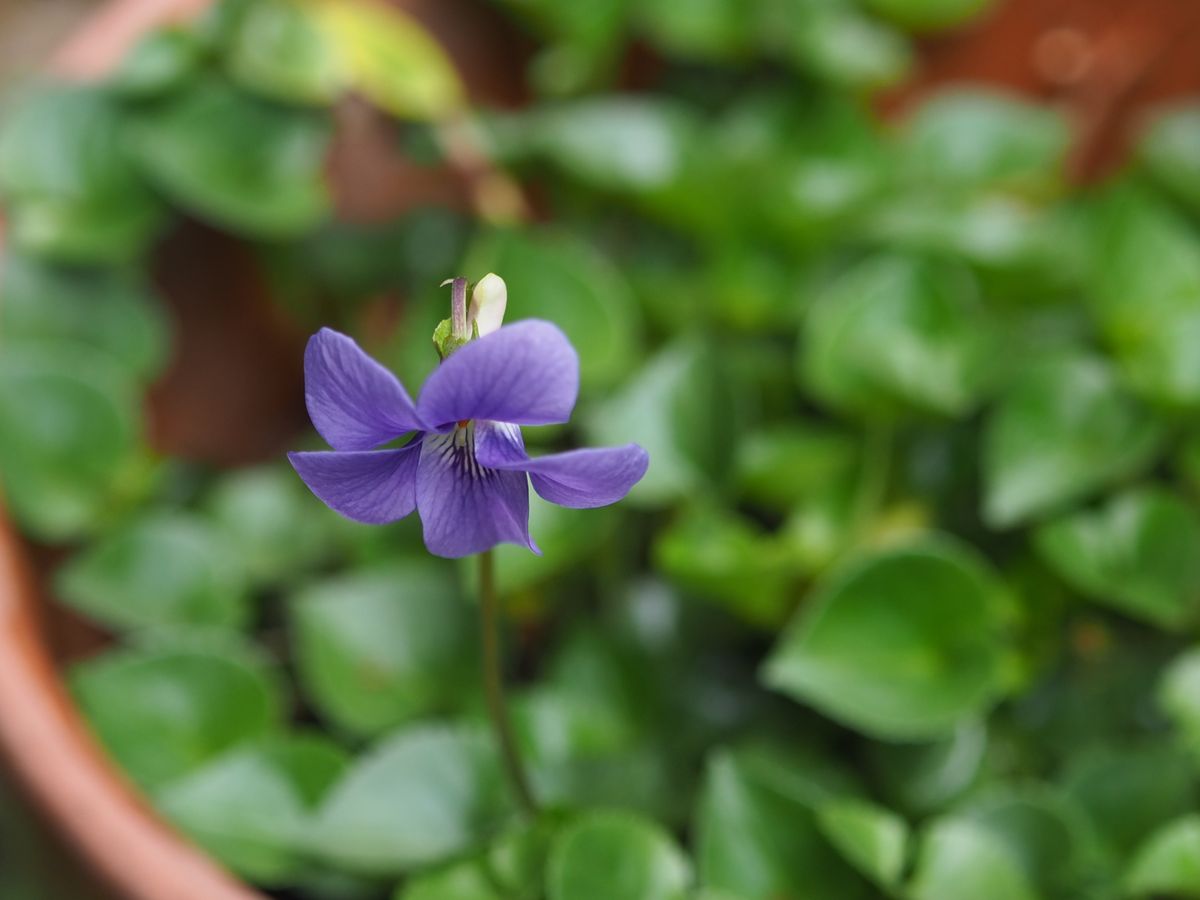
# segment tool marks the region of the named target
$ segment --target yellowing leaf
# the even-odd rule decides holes
[[[353,86],[381,109],[401,117],[419,119],[442,119],[459,110],[464,102],[463,88],[452,63],[443,50],[415,20],[403,12],[372,0],[322,0],[313,9],[317,23],[344,58]]]

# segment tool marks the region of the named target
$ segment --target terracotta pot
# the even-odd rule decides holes
[[[914,78],[882,100],[882,108],[891,115],[902,115],[915,101],[946,83],[973,82],[1005,87],[1061,107],[1075,130],[1069,175],[1077,182],[1094,181],[1114,171],[1125,159],[1145,113],[1155,105],[1200,92],[1200,73],[1194,64],[1200,49],[1200,7],[1190,0],[1058,0],[996,0],[992,12],[962,31],[926,40],[920,48],[920,67]]]
[[[239,883],[159,820],[97,747],[61,685],[47,633],[70,646],[79,628],[39,595],[36,570],[18,536],[0,519],[0,748],[33,801],[98,875],[129,900],[263,900],[263,896]],[[1075,174],[1094,177],[1120,158],[1131,126],[1147,103],[1200,88],[1192,72],[1200,14],[1190,0],[1055,0],[1003,0],[992,17],[962,33],[929,41],[922,47],[922,66],[914,82],[881,101],[884,109],[900,114],[916,98],[944,82],[969,80],[999,83],[1064,104],[1078,128]],[[159,256],[159,282],[180,325],[174,363],[149,400],[151,437],[159,447],[176,454],[229,465],[275,454],[301,421],[298,336],[274,313],[248,254],[234,241],[193,224],[166,242]],[[329,167],[341,217],[359,220],[379,219],[414,201],[467,203],[473,181],[490,177],[478,159],[459,152],[460,176],[414,169],[394,157],[388,127],[359,105],[339,109],[339,140]],[[450,49],[474,95],[494,103],[519,102],[522,46],[494,20],[468,0],[414,0],[406,3]],[[97,12],[54,58],[51,67],[58,75],[93,79],[111,70],[138,36],[159,23],[194,16],[209,0],[115,0]],[[231,377],[240,389],[227,390]]]

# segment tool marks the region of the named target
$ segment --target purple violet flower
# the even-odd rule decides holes
[[[366,355],[351,338],[325,327],[310,339],[305,354],[306,402],[313,424],[334,450],[289,453],[290,462],[314,494],[333,510],[355,521],[380,525],[419,511],[427,550],[442,557],[460,557],[482,552],[502,542],[518,543],[540,553],[529,533],[528,479],[542,498],[566,507],[585,508],[604,506],[622,499],[647,471],[649,455],[639,446],[576,450],[534,458],[527,456],[519,426],[565,423],[570,417],[579,388],[579,358],[563,332],[548,322],[532,319],[505,326],[463,345],[446,358],[427,380],[415,404],[394,374]],[[411,432],[412,438],[396,449],[379,449],[384,445]]]

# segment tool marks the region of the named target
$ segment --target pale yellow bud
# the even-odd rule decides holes
[[[478,334],[482,337],[499,329],[502,325],[507,303],[507,288],[503,279],[494,273],[489,273],[476,284],[472,293],[469,315],[469,321],[477,327]]]

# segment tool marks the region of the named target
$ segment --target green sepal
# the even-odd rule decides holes
[[[444,360],[455,351],[469,342],[479,337],[478,327],[477,323],[472,323],[471,327],[472,331],[471,336],[467,338],[456,337],[453,333],[452,318],[447,318],[440,321],[433,334],[432,341],[440,360]]]

